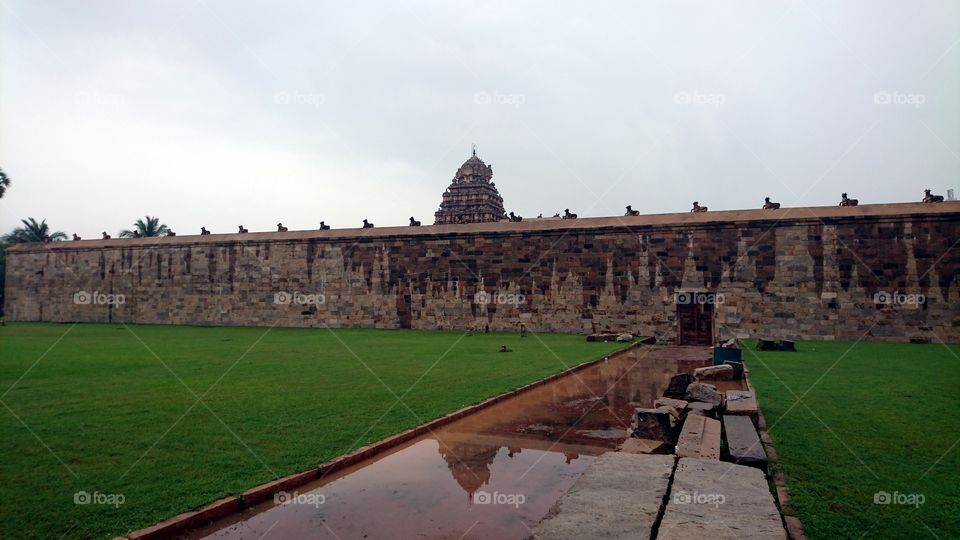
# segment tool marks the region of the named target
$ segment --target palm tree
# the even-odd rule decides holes
[[[6,190],[10,184],[10,180],[8,176],[0,168],[0,199],[4,196]]]
[[[144,219],[138,219],[133,225],[133,230],[127,229],[120,232],[119,237],[135,237],[138,232],[140,236],[147,237],[156,237],[166,235],[169,231],[168,225],[160,223],[159,218],[147,215]]]
[[[45,240],[56,241],[67,240],[67,235],[61,231],[51,232],[45,220],[38,223],[33,217],[21,220],[24,226],[15,228],[12,232],[4,236],[4,241],[8,243],[37,242],[41,242]]]

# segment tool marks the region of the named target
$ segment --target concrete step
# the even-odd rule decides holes
[[[680,540],[734,538],[744,538],[764,540],[785,540],[787,536],[780,515],[763,474],[756,469],[718,461],[690,458],[680,458],[675,472],[670,495],[657,535],[658,540]]]
[[[730,460],[738,464],[758,468],[766,474],[768,465],[768,459],[755,427],[750,418],[746,416],[724,415],[723,420]]]
[[[586,538],[609,539],[625,539],[650,538],[653,527],[668,489],[669,481],[674,465],[674,456],[644,455],[615,452],[609,452],[596,459],[571,488],[553,507],[546,518],[533,529],[534,537],[543,540],[579,539]]]
[[[721,433],[721,425],[719,421],[702,416],[686,416],[676,447],[676,456],[681,457],[687,457],[720,460]]]

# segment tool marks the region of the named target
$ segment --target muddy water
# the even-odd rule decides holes
[[[426,539],[495,538],[528,538],[530,530],[598,455],[616,448],[624,440],[635,406],[649,407],[660,396],[672,374],[710,364],[710,349],[644,347],[615,356],[579,372],[504,401],[297,490],[298,497],[282,505],[268,502],[193,534],[192,538],[244,539],[269,538],[411,538]]]

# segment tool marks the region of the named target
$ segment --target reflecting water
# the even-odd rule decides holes
[[[598,455],[616,448],[624,439],[635,407],[650,407],[675,373],[710,364],[709,349],[644,347],[621,354],[579,372],[504,401],[297,490],[302,496],[285,504],[266,503],[196,533],[193,538],[421,538],[425,539],[466,538],[523,538]]]

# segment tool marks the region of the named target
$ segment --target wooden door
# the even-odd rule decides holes
[[[691,302],[677,303],[678,336],[678,345],[713,346],[713,308],[712,295],[707,295],[699,292]],[[706,301],[698,301],[702,299]]]

